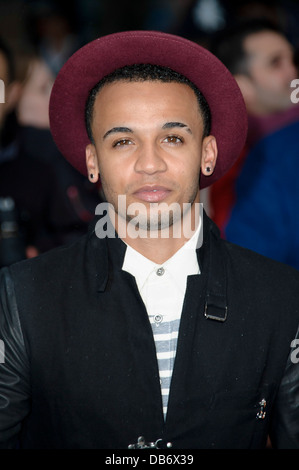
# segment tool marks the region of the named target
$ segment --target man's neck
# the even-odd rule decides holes
[[[126,235],[121,237],[124,242],[132,248],[140,253],[145,257],[157,264],[161,265],[167,260],[171,258],[174,254],[188,242],[195,232],[201,222],[201,218],[200,211],[191,210],[189,223],[184,225],[182,221],[172,226],[162,230],[147,232],[139,231],[139,235],[135,238],[128,235],[129,231],[125,231]],[[120,232],[116,226],[117,233],[124,233],[121,229]]]
[[[167,260],[171,258],[186,242],[188,240],[172,238],[174,239],[164,239],[160,238],[155,240],[147,238],[143,239],[139,238],[135,239],[127,238],[123,240],[127,243],[127,244],[147,258],[159,265],[163,264]]]
[[[299,120],[299,107],[292,106],[286,110],[276,113],[270,114],[266,116],[259,116],[251,114],[248,115],[248,131],[247,142],[249,147],[253,146],[256,142],[265,136],[270,134]]]

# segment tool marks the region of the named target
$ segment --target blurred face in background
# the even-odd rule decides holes
[[[292,103],[290,98],[291,92],[290,84],[293,79],[297,78],[297,70],[294,64],[292,47],[286,39],[281,35],[272,31],[262,31],[262,32],[249,35],[244,42],[244,48],[247,53],[248,59],[249,80],[247,92],[247,99],[249,110],[259,114],[268,114],[285,110],[290,107]]]
[[[49,111],[48,113],[50,96],[55,77],[47,66],[42,60],[35,59],[29,64],[27,77],[23,86],[17,109],[18,122],[24,126],[31,126],[45,129],[49,128]]]
[[[8,64],[6,59],[3,53],[0,50],[0,79],[3,80],[4,84],[4,93],[5,103],[0,102],[0,129],[2,128],[5,116],[7,112],[8,104],[7,100],[8,84],[9,80],[8,79]]]

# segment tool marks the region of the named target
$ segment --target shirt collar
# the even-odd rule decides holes
[[[128,245],[126,251],[122,268],[123,270],[128,272],[134,276],[136,280],[139,289],[141,289],[152,272],[155,272],[159,267],[163,267],[171,275],[178,287],[185,285],[187,276],[194,274],[199,274],[200,270],[196,252],[197,244],[201,228],[202,221],[200,220],[198,227],[193,235],[174,255],[161,265],[155,263],[147,258]]]

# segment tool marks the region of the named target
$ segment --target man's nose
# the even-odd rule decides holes
[[[144,143],[138,150],[137,156],[135,164],[135,172],[141,173],[154,174],[158,172],[162,172],[166,171],[167,167],[166,161],[163,156],[163,152],[156,143]]]

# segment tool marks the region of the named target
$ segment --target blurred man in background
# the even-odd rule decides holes
[[[297,208],[299,201],[299,189],[296,176],[299,170],[299,147],[298,143],[299,121],[299,107],[290,100],[293,89],[289,86],[297,76],[297,70],[294,61],[294,51],[292,46],[278,29],[268,21],[258,20],[251,20],[224,31],[215,38],[213,51],[234,75],[241,89],[247,108],[249,120],[249,127],[246,147],[236,164],[223,180],[212,187],[211,194],[211,203],[214,219],[219,225],[227,239],[265,255],[299,268],[299,220],[297,216]]]

